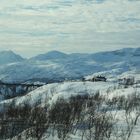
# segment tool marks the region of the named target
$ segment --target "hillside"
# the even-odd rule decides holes
[[[0,65],[3,65],[13,63],[20,62],[24,60],[20,55],[18,55],[11,51],[4,51],[0,52]]]
[[[91,74],[98,72],[106,71],[114,69],[114,70],[118,72],[115,74],[120,74],[124,72],[130,71],[134,71],[138,72],[140,67],[140,62],[139,64],[140,56],[140,49],[138,48],[134,49],[131,48],[125,49],[109,52],[103,52],[92,54],[66,54],[56,51],[51,52],[39,55],[35,57],[28,59],[25,61],[16,64],[0,66],[0,79],[4,81],[13,82],[24,82],[29,80],[40,79],[40,81],[53,82],[63,81],[66,79],[78,79]]]
[[[87,136],[90,137],[90,132],[92,133],[92,137],[95,137],[97,132],[95,130],[96,126],[100,131],[104,129],[104,133],[99,133],[106,140],[107,137],[110,140],[118,139],[121,140],[139,140],[140,123],[139,119],[140,113],[139,111],[140,83],[128,86],[120,85],[116,82],[111,81],[109,82],[82,82],[79,81],[75,82],[70,82],[56,83],[45,85],[25,95],[20,97],[16,97],[8,100],[0,100],[0,112],[6,112],[5,117],[8,115],[12,117],[14,116],[13,121],[16,116],[19,122],[12,122],[10,117],[10,121],[7,125],[12,126],[14,123],[14,128],[16,128],[16,132],[12,133],[12,140],[18,140],[19,138],[31,140],[35,139],[37,137],[41,140],[50,140],[54,139],[61,140],[64,136],[64,139],[69,140],[81,140],[82,137],[83,140],[87,140]],[[28,132],[36,132],[32,134],[33,135],[28,136]],[[132,75],[135,77],[140,77],[138,73],[137,75]],[[19,123],[23,124],[22,125],[19,130]],[[105,133],[106,134],[110,133],[112,135],[102,135]],[[9,130],[13,129],[9,126]],[[61,134],[59,137],[59,132]],[[97,124],[94,122],[98,122]],[[35,126],[33,125],[35,122]],[[42,127],[44,128],[42,131]],[[70,127],[71,129],[67,129]]]

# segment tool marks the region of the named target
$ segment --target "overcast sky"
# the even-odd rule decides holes
[[[113,50],[122,48],[133,47],[140,47],[140,0],[0,0],[0,51],[5,50],[12,50],[24,56],[28,57],[33,56],[37,54],[47,52],[52,50],[56,50],[65,52],[69,53],[74,52],[95,52],[109,50]]]

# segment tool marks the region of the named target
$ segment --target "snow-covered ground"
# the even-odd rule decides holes
[[[2,104],[6,105],[6,103],[10,104],[14,100],[17,106],[22,104],[27,103],[31,105],[35,105],[37,102],[41,102],[39,103],[44,106],[45,104],[49,104],[50,105],[56,101],[57,99],[62,97],[65,99],[67,99],[72,96],[88,94],[94,95],[95,94],[99,91],[100,91],[100,93],[105,95],[107,90],[110,88],[112,88],[116,85],[114,83],[108,82],[64,82],[62,83],[55,83],[46,85],[39,88],[31,92],[26,95],[21,97],[17,97],[13,99],[1,101],[0,104],[0,109],[2,106]]]
[[[80,82],[70,82],[56,83],[45,85],[31,92],[24,96],[14,98],[14,99],[5,100],[0,102],[0,108],[2,107],[2,103],[3,104],[9,103],[8,104],[14,100],[16,104],[17,105],[21,105],[25,103],[25,102],[30,104],[31,105],[35,105],[38,101],[43,107],[45,104],[49,104],[50,105],[55,102],[58,98],[62,98],[67,99],[72,96],[88,94],[90,95],[94,95],[98,92],[102,95],[106,96],[111,99],[111,98],[119,96],[123,96],[123,95],[127,97],[127,96],[132,94],[136,91],[140,93],[140,87],[136,88],[135,86],[129,86],[128,88],[124,88],[118,85],[118,83],[110,82],[93,82],[85,81],[87,82],[82,82],[78,81]]]
[[[119,86],[118,83],[111,82],[88,82],[90,81],[83,82],[77,81],[79,82],[70,82],[56,83],[45,85],[31,92],[26,95],[21,97],[17,97],[13,99],[1,101],[0,103],[0,107],[1,111],[6,106],[12,104],[13,100],[15,102],[16,106],[22,105],[25,103],[29,104],[32,106],[38,105],[43,107],[44,106],[50,106],[56,102],[58,98],[63,98],[66,100],[70,98],[68,97],[79,95],[83,95],[87,93],[91,95],[95,95],[98,92],[102,95],[108,99],[112,99],[114,97],[118,97],[123,96],[127,97],[130,95],[131,95],[137,91],[137,94],[140,94],[140,87],[136,87],[135,85],[126,87],[124,88],[123,86]],[[139,136],[140,128],[140,122],[138,122],[138,125],[134,127],[134,132],[131,137],[131,140],[139,140],[140,134]],[[117,109],[117,113],[116,118],[125,124],[124,121],[125,117],[124,112],[123,110],[118,111]],[[70,134],[68,140],[81,140],[81,132],[77,132],[76,135]],[[42,140],[60,140],[57,136],[53,136],[47,137],[48,136],[44,134]],[[23,140],[24,138],[24,133],[26,132],[22,132]],[[12,139],[15,140],[17,140],[17,137],[16,137]],[[114,110],[113,112],[115,113],[116,111]],[[82,139],[85,140],[87,139]]]

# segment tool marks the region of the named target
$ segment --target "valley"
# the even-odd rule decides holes
[[[0,89],[0,139],[15,140],[23,139],[32,140],[93,140],[91,139],[100,140],[139,140],[140,124],[140,77],[139,48],[133,49],[128,48],[111,52],[105,52],[93,54],[66,54],[55,51],[40,55],[36,57],[22,60],[21,62],[11,62],[0,65],[0,76],[1,80]]]

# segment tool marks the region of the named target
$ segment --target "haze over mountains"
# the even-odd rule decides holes
[[[123,49],[114,51],[106,52],[102,52],[91,54],[81,54],[77,53],[71,54],[66,54],[61,52],[55,51],[53,51],[33,57],[29,59],[25,59],[11,51],[8,51],[0,52],[0,78],[2,81],[11,82],[24,82],[30,80],[38,80],[47,82],[51,82],[62,81],[65,79],[74,79],[81,78],[84,76],[92,74],[96,72],[116,70],[116,74],[120,74],[127,71],[139,71],[140,65],[139,61],[140,59],[140,48],[126,48],[128,49]]]
[[[24,58],[23,58],[19,55],[18,55],[11,51],[4,51],[0,52],[0,65],[5,64],[17,62],[20,62],[24,60]]]

